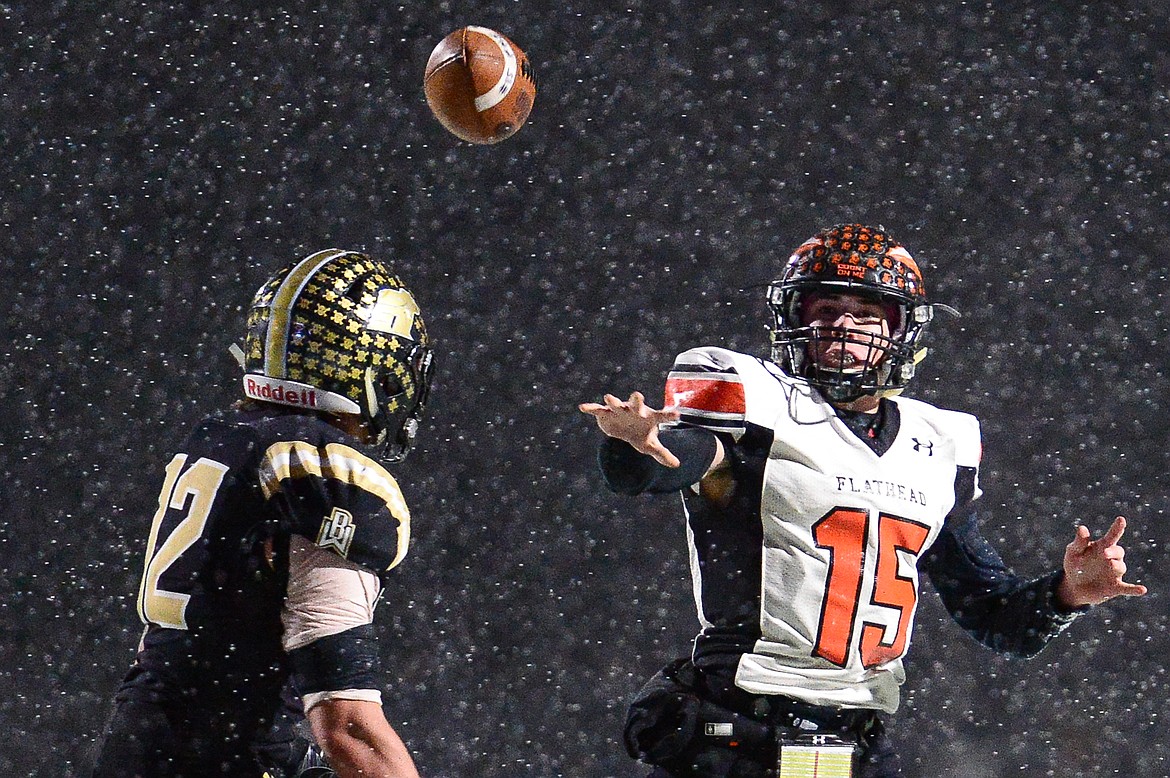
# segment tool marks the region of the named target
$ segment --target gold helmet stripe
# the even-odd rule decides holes
[[[269,324],[266,337],[264,372],[267,377],[282,379],[287,377],[287,348],[292,320],[292,309],[304,288],[321,268],[331,260],[349,252],[339,249],[326,249],[315,253],[302,260],[289,272],[275,293],[271,302]]]

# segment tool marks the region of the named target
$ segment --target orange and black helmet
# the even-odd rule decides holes
[[[842,224],[825,229],[802,243],[789,258],[781,276],[768,286],[768,304],[773,315],[772,358],[786,373],[807,380],[834,401],[848,401],[864,395],[897,393],[909,383],[922,350],[920,342],[935,306],[928,303],[921,270],[908,251],[883,228],[856,224]],[[848,329],[804,326],[800,314],[803,306],[812,296],[825,294],[850,294],[877,300],[886,310],[890,333],[887,338],[851,333]],[[861,368],[823,367],[809,357],[810,345],[827,338],[865,341],[884,356]]]
[[[355,251],[328,248],[291,263],[269,278],[255,294],[248,314],[244,353],[243,391],[249,398],[325,413],[358,415],[366,424],[376,444],[384,446],[383,457],[394,462],[405,457],[412,446],[428,396],[432,373],[432,352],[421,313],[415,299],[387,263]]]

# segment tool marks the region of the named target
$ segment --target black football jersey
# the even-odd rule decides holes
[[[379,464],[351,446],[352,438],[316,416],[266,408],[228,410],[203,420],[166,467],[158,508],[151,523],[138,602],[138,613],[147,626],[135,664],[123,684],[119,698],[171,705],[198,731],[201,718],[245,741],[268,726],[281,706],[280,697],[290,671],[281,643],[281,611],[287,583],[289,537],[296,534],[380,575],[397,565],[406,553],[410,527],[408,510],[395,479]]]

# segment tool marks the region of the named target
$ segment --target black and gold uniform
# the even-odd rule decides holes
[[[381,701],[373,614],[385,575],[405,558],[410,536],[410,514],[397,482],[382,463],[403,459],[412,445],[431,381],[431,352],[417,304],[387,265],[360,253],[330,249],[294,262],[270,278],[253,298],[241,360],[245,401],[202,420],[164,469],[157,510],[149,526],[137,611],[146,627],[133,664],[117,692],[115,709],[95,767],[95,776],[228,776],[280,778],[297,774],[311,750],[304,713],[324,700]],[[377,461],[356,447],[375,446]]]

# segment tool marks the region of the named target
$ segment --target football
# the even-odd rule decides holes
[[[450,33],[434,48],[427,62],[424,77],[424,91],[429,107],[442,126],[460,139],[475,144],[492,144],[504,140],[517,132],[527,120],[536,96],[536,85],[531,65],[525,53],[504,35],[485,27],[467,26]]]

